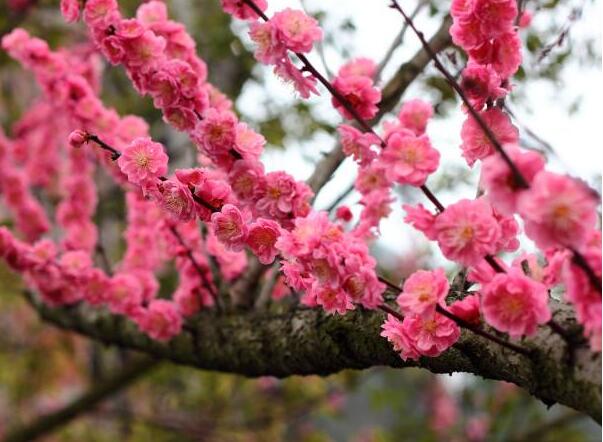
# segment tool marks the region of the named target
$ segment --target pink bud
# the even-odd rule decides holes
[[[88,141],[89,137],[87,133],[83,131],[78,129],[73,131],[69,134],[68,139],[69,146],[73,147],[74,148],[79,148],[85,143]]]

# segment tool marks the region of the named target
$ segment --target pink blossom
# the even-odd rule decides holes
[[[377,155],[375,151],[371,149],[372,146],[381,144],[379,139],[374,133],[362,133],[357,129],[349,125],[341,124],[337,130],[339,134],[343,151],[346,155],[351,156],[361,165],[366,165],[372,162]]]
[[[183,106],[175,105],[163,109],[163,117],[164,121],[169,124],[178,130],[184,131],[188,131],[193,129],[198,120],[197,117],[193,111]]]
[[[524,10],[521,14],[519,21],[519,27],[522,29],[528,28],[531,25],[533,17],[533,13],[532,12],[528,10]]]
[[[529,190],[521,194],[518,201],[518,211],[525,223],[526,234],[542,249],[558,246],[580,246],[590,232],[594,229],[597,219],[596,207],[598,203],[596,198],[583,183],[566,176],[545,171],[541,171],[534,179]]]
[[[237,123],[235,131],[234,149],[246,159],[251,159],[258,160],[263,150],[266,141],[264,137],[249,127],[244,123]]]
[[[322,38],[322,32],[316,20],[303,12],[303,11],[287,8],[274,14],[271,20],[278,32],[279,38],[285,47],[293,52],[306,53],[311,51],[314,43]]]
[[[400,184],[406,184],[416,186],[422,186],[425,182],[428,176],[436,170],[439,164],[440,153],[433,148],[427,136],[404,136],[397,134],[388,137],[387,146],[382,152],[380,159],[385,165],[385,171],[389,180],[394,181]]]
[[[136,184],[146,184],[164,175],[167,171],[168,156],[166,154],[162,145],[154,142],[149,138],[135,138],[129,145],[125,147],[117,163],[122,172],[127,175],[129,182]]]
[[[93,268],[89,273],[85,281],[82,285],[83,300],[84,299],[92,305],[98,305],[104,303],[106,299],[106,295],[110,280],[108,276],[104,272],[99,269]]]
[[[475,17],[479,20],[482,33],[489,38],[495,37],[513,30],[513,22],[517,14],[517,3],[513,0],[500,0],[496,1],[488,0],[473,0],[472,11]]]
[[[515,182],[513,174],[507,163],[503,159],[499,154],[490,156],[483,161],[482,169],[481,184],[487,192],[487,197],[493,206],[502,213],[509,215],[517,211],[517,201],[524,189],[519,188]],[[518,146],[511,145],[507,145],[503,148],[523,177],[527,180],[528,184],[532,182],[537,173],[541,171],[544,167],[545,162],[543,157],[539,153],[531,151],[521,151]]]
[[[548,292],[544,285],[531,279],[515,268],[511,268],[507,273],[499,273],[487,284],[482,287],[482,311],[486,322],[498,330],[509,333],[510,337],[517,338],[524,335],[533,335],[536,331],[538,324],[544,324],[552,318],[548,305]]]
[[[213,231],[217,238],[229,249],[235,251],[240,251],[244,247],[248,232],[248,229],[238,208],[230,204],[225,204],[219,212],[212,214],[211,221]]]
[[[276,222],[262,218],[258,218],[255,222],[250,225],[246,241],[246,243],[252,251],[258,258],[261,263],[267,265],[272,263],[278,254],[278,250],[276,248],[276,243],[280,235],[280,226]]]
[[[156,35],[151,31],[146,31],[141,35],[128,40],[125,36],[123,43],[126,54],[124,60],[130,68],[149,69],[156,67],[161,59],[156,54],[162,54],[165,49],[166,43],[165,39]]]
[[[382,329],[381,336],[387,338],[390,343],[392,344],[394,351],[398,352],[403,360],[409,360],[407,359],[415,360],[419,358],[420,354],[415,347],[412,339],[407,334],[406,329],[400,321],[390,314],[388,314],[387,319],[381,326]]]
[[[373,162],[366,166],[360,167],[355,183],[355,187],[361,194],[367,194],[377,190],[389,189],[391,183],[386,176],[385,169],[385,165],[381,162]]]
[[[136,14],[136,18],[142,23],[146,25],[150,25],[154,23],[164,22],[168,20],[167,7],[165,3],[161,1],[157,0],[152,0],[148,2],[141,4],[137,9]]]
[[[476,325],[480,323],[480,298],[478,294],[466,295],[462,300],[458,300],[452,303],[448,308],[449,311],[457,317],[462,319],[468,323]]]
[[[402,311],[406,315],[417,315],[432,316],[435,311],[436,305],[444,306],[446,297],[449,289],[449,284],[443,269],[439,268],[433,271],[428,271],[420,270],[413,273],[404,283],[402,292],[397,298],[397,303]]]
[[[470,266],[477,264],[487,255],[497,253],[497,244],[501,238],[501,229],[494,215],[491,207],[485,199],[481,198],[476,200],[463,199],[447,207],[445,211],[437,216],[434,228],[436,238],[444,256],[463,265]]]
[[[316,286],[312,288],[313,296],[315,296],[317,304],[321,306],[329,314],[337,313],[341,315],[345,314],[349,310],[353,310],[354,306],[349,297],[343,290],[327,286],[323,286],[320,284],[316,284]]]
[[[81,130],[74,130],[69,134],[68,141],[70,147],[75,148],[79,148],[85,143],[88,141],[88,134],[85,132]]]
[[[258,161],[237,160],[233,165],[228,175],[228,179],[233,191],[240,200],[245,201],[249,201],[253,199],[254,195],[261,192],[264,186],[264,171],[262,163]]]
[[[363,76],[373,79],[377,70],[377,65],[372,59],[361,57],[352,60],[348,62],[340,68],[338,72],[338,76]]]
[[[249,34],[251,39],[257,44],[254,54],[255,58],[262,63],[267,64],[273,64],[285,58],[286,56],[286,49],[277,32],[277,29],[273,21],[269,21],[264,23],[260,22],[256,22],[251,25]]]
[[[143,292],[142,287],[137,277],[129,273],[118,273],[112,277],[107,288],[106,301],[111,312],[132,316],[142,308],[143,296]]]
[[[175,303],[165,300],[157,299],[150,302],[147,308],[142,310],[136,317],[136,322],[141,330],[155,340],[163,342],[167,342],[180,333],[182,325],[182,318]]]
[[[274,217],[281,218],[288,217],[290,213],[299,216],[305,216],[309,211],[309,199],[312,194],[309,188],[303,183],[297,182],[289,175],[284,172],[279,171],[270,173],[265,176],[265,186],[260,197],[257,201],[257,209],[263,213]]]
[[[463,156],[466,160],[471,167],[477,159],[483,159],[493,154],[495,151],[494,147],[489,140],[477,121],[469,115],[463,125],[461,132]],[[482,119],[489,127],[501,145],[509,144],[516,144],[518,141],[518,130],[511,122],[507,115],[497,108],[492,108],[480,113]]]
[[[61,14],[68,23],[72,23],[78,20],[79,16],[80,9],[80,5],[78,0],[61,0],[60,5]]]
[[[226,12],[241,20],[258,20],[258,14],[242,0],[221,0],[222,6],[225,12]],[[266,0],[253,0],[254,4],[262,11],[266,10],[268,6]]]
[[[336,218],[344,222],[350,222],[353,218],[353,214],[351,210],[348,206],[343,205],[338,207],[337,208],[335,214]]]
[[[317,80],[312,73],[302,71],[295,66],[288,58],[284,58],[276,63],[274,70],[275,75],[276,75],[286,83],[291,84],[301,97],[305,99],[309,98],[311,94],[320,95],[316,87]]]
[[[360,118],[367,120],[375,116],[378,110],[377,104],[381,99],[381,93],[373,84],[372,80],[363,76],[337,76],[333,82],[333,86],[353,109]],[[342,105],[336,97],[332,97],[332,104],[345,119],[353,119],[354,115]]]
[[[219,164],[225,164],[232,163],[233,160],[231,152],[235,145],[236,138],[237,118],[231,111],[218,111],[214,109],[209,109],[205,114],[203,119],[197,126],[192,134],[192,136],[198,148],[208,155],[211,159]]]
[[[425,316],[415,315],[406,317],[403,322],[403,328],[406,334],[419,355],[434,357],[438,356],[453,345],[460,338],[460,328],[451,320],[442,315],[434,313],[432,316],[423,317]]]
[[[421,204],[414,206],[405,204],[401,207],[406,211],[407,214],[404,221],[423,233],[428,239],[432,240],[436,239],[435,223],[437,218],[434,214],[430,212]]]
[[[433,116],[434,112],[432,105],[425,101],[418,99],[414,99],[404,102],[398,116],[398,120],[404,128],[413,132],[417,136],[424,135],[427,125],[429,119]]]
[[[167,180],[159,183],[158,186],[158,197],[161,207],[175,219],[185,222],[192,220],[195,216],[195,203],[192,197],[191,190],[186,186],[175,180]]]
[[[472,105],[478,111],[482,109],[488,100],[495,100],[504,96],[508,92],[501,86],[501,79],[491,66],[487,65],[482,65],[470,62],[465,68],[462,73],[461,87]]]
[[[117,0],[87,0],[84,7],[84,19],[89,26],[99,27],[100,28],[116,14],[118,9]]]
[[[503,80],[514,75],[520,65],[522,60],[521,51],[521,41],[516,32],[509,32],[491,40],[487,40],[478,46],[468,51],[470,56],[475,62],[484,65],[491,65],[493,68]]]

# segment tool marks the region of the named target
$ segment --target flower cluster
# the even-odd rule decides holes
[[[343,314],[354,307],[357,302],[367,308],[375,308],[382,303],[383,284],[378,281],[375,272],[376,261],[369,254],[365,243],[346,233],[337,225],[330,222],[325,212],[313,212],[305,218],[297,218],[293,229],[282,234],[275,245],[285,259],[282,266],[287,282],[294,290],[305,291],[301,301],[306,305],[313,306],[319,305],[329,313]]]

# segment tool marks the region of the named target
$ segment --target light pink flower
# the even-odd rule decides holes
[[[69,134],[68,141],[70,147],[76,148],[80,148],[82,145],[88,141],[88,134],[85,132],[81,130],[74,130]]]
[[[68,23],[72,23],[78,20],[80,11],[80,5],[78,0],[61,0],[60,4],[60,8],[62,16]]]
[[[481,184],[487,192],[487,197],[493,206],[502,213],[510,215],[516,212],[518,197],[525,189],[519,188],[515,182],[512,172],[509,166],[503,159],[501,155],[496,154],[490,156],[483,161],[482,169]],[[544,169],[545,160],[539,153],[531,151],[523,151],[518,147],[514,145],[504,145],[505,151],[525,179],[530,184],[537,173]]]
[[[465,68],[462,73],[461,86],[465,94],[474,108],[478,111],[482,109],[488,100],[495,100],[504,96],[508,92],[501,86],[501,79],[491,66],[487,65],[482,65],[470,62]]]
[[[248,229],[238,208],[230,204],[225,204],[222,208],[220,212],[213,213],[211,217],[211,222],[214,234],[228,249],[235,251],[240,251],[244,247],[248,232]]]
[[[316,284],[312,289],[312,294],[316,299],[317,305],[319,305],[329,314],[337,313],[341,315],[345,314],[349,310],[353,310],[354,306],[349,297],[343,290],[328,286],[324,286],[320,284]]]
[[[166,154],[162,145],[154,142],[149,138],[135,138],[122,152],[122,154],[117,161],[117,163],[122,172],[128,177],[128,181],[134,184],[146,184],[166,174],[167,170],[168,157]]]
[[[472,11],[475,17],[479,20],[482,33],[489,38],[493,38],[505,33],[513,31],[513,22],[517,14],[518,9],[516,1],[512,0],[499,0],[495,1],[489,0],[473,0]]]
[[[427,125],[429,119],[433,116],[434,112],[432,105],[425,101],[418,99],[414,99],[404,102],[398,116],[398,120],[404,128],[413,132],[417,136],[424,135]]]
[[[594,229],[597,219],[596,209],[598,202],[584,184],[567,176],[545,171],[541,171],[534,179],[531,188],[520,195],[518,202],[518,211],[525,223],[526,234],[542,249],[558,246],[570,246],[579,247],[590,232]]]
[[[466,266],[471,266],[477,264],[487,255],[496,253],[498,243],[501,238],[501,229],[494,215],[491,207],[484,198],[474,200],[463,199],[447,207],[445,211],[438,215],[434,225],[435,237],[445,257]]]
[[[443,269],[439,268],[433,271],[428,271],[420,270],[413,273],[404,283],[402,292],[397,298],[397,303],[402,311],[406,315],[417,315],[432,316],[436,309],[436,305],[445,306],[445,301],[449,288],[449,284]]]
[[[112,276],[109,284],[107,288],[106,301],[111,312],[131,316],[135,314],[142,308],[143,296],[143,292],[142,287],[137,277],[130,273],[123,272]]]
[[[378,110],[377,104],[381,99],[381,93],[373,84],[372,80],[363,76],[337,76],[333,82],[333,86],[354,110],[359,117],[365,120],[370,119],[375,116]],[[336,97],[332,97],[332,104],[344,118],[349,119],[355,118]]]
[[[486,158],[494,153],[495,149],[478,123],[474,118],[469,115],[461,128],[461,136],[463,143],[461,146],[463,152],[462,155],[470,166],[474,164],[476,160]],[[516,144],[518,140],[518,130],[511,122],[507,115],[497,108],[493,108],[480,113],[481,118],[489,127],[501,145],[509,144]]]
[[[380,140],[375,134],[369,133],[363,133],[357,129],[349,125],[341,124],[337,130],[339,134],[343,151],[346,155],[351,156],[361,165],[366,165],[372,162],[377,155],[375,151],[371,149],[371,147],[380,144]]]
[[[438,356],[453,345],[460,338],[460,328],[451,320],[442,315],[434,313],[432,316],[425,317],[420,315],[416,315],[405,317],[403,324],[403,329],[411,341],[413,346],[420,355],[432,357]]]
[[[258,160],[263,150],[266,141],[264,137],[249,127],[244,123],[237,123],[235,131],[234,149],[245,159]]]
[[[364,76],[372,79],[376,73],[377,67],[376,63],[372,59],[361,57],[352,60],[348,62],[340,68],[338,72],[338,76],[356,76],[354,75]]]
[[[380,159],[384,164],[384,168],[388,179],[396,182],[400,184],[406,184],[416,186],[422,186],[425,182],[430,174],[437,170],[439,163],[440,155],[438,151],[432,147],[428,138],[424,135],[418,137],[414,136],[406,136],[395,134],[388,138],[387,145],[381,154]]]
[[[392,344],[394,351],[398,352],[403,360],[409,360],[407,359],[415,360],[419,358],[420,354],[415,347],[412,339],[408,336],[405,328],[402,323],[392,315],[388,314],[387,319],[381,326],[382,329],[381,336],[386,338]]]
[[[404,221],[423,233],[428,239],[432,240],[436,239],[435,223],[437,218],[434,214],[430,212],[421,204],[414,206],[405,204],[401,207],[406,211],[407,214]]]
[[[250,37],[257,46],[254,55],[257,60],[265,64],[273,64],[285,58],[286,56],[286,49],[283,43],[279,38],[276,27],[272,21],[264,22],[256,22],[251,25],[249,33]]]
[[[175,180],[166,180],[168,181],[163,181],[158,184],[158,197],[161,207],[175,219],[184,222],[194,219],[196,214],[195,209],[195,203],[192,197],[191,190],[186,186]]]
[[[314,43],[322,38],[322,32],[316,20],[302,11],[287,8],[274,14],[271,20],[278,32],[279,39],[286,48],[294,52],[303,53],[311,52]]]
[[[452,303],[448,308],[451,313],[471,324],[475,324],[476,325],[480,323],[480,298],[478,294],[465,296],[462,300],[458,300]]]
[[[246,243],[252,251],[258,258],[261,263],[267,265],[272,263],[278,254],[278,250],[276,248],[276,243],[280,235],[280,226],[275,221],[259,218],[254,223],[250,225],[246,241]]]
[[[305,99],[309,98],[311,94],[320,95],[319,91],[316,88],[317,80],[312,73],[303,71],[299,69],[292,63],[288,57],[285,57],[284,59],[277,61],[273,72],[282,80],[286,83],[292,85],[295,91],[299,93],[300,97]]]
[[[228,176],[228,180],[233,191],[240,200],[245,201],[249,201],[253,199],[254,195],[261,193],[264,187],[264,171],[262,163],[258,161],[238,160],[233,165]]]
[[[157,299],[150,302],[148,306],[136,315],[136,322],[140,329],[151,338],[161,342],[167,342],[180,333],[182,325],[182,318],[175,303],[173,302],[161,299]]]
[[[521,51],[521,41],[516,32],[509,32],[491,40],[487,40],[475,48],[469,50],[469,54],[472,59],[478,63],[484,65],[491,65],[493,68],[503,80],[509,78],[516,72],[520,65],[522,60]]]
[[[551,313],[548,307],[548,293],[546,287],[526,276],[518,269],[512,268],[506,273],[499,273],[487,284],[482,287],[482,311],[485,321],[498,330],[509,333],[510,337],[517,338],[524,335],[534,335],[539,324],[543,324],[551,319]]]

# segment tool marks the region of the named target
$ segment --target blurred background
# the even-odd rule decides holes
[[[411,368],[400,371],[378,368],[361,372],[350,371],[327,377],[262,378],[253,380],[226,374],[209,373],[162,362],[145,371],[101,404],[43,439],[51,441],[451,441],[601,441],[601,428],[592,421],[556,404],[549,408],[513,386],[464,375],[438,376]],[[525,146],[544,152],[553,168],[583,178],[599,191],[601,159],[600,132],[602,88],[601,73],[601,6],[599,1],[527,0],[525,8],[533,13],[532,25],[522,31],[525,63],[517,76],[508,105],[515,116]],[[233,23],[221,10],[218,0],[168,0],[171,17],[186,24],[209,67],[209,79],[233,100],[242,119],[261,131],[269,143],[264,159],[267,170],[285,169],[301,180],[309,177],[316,162],[335,145],[334,130],[340,121],[326,94],[303,102],[267,68],[255,63],[245,23]],[[0,436],[14,426],[31,422],[37,417],[60,409],[82,394],[106,385],[137,356],[44,325],[22,298],[20,280],[0,266]],[[334,72],[351,57],[367,56],[381,62],[400,35],[402,22],[384,0],[362,1],[270,0],[270,12],[285,7],[303,8],[318,19],[326,33],[323,46],[310,58],[321,71]],[[435,105],[436,115],[427,132],[443,157],[441,170],[432,179],[433,187],[445,203],[474,195],[479,171],[468,169],[459,155],[460,129],[463,119],[458,100],[440,75],[430,66],[402,97],[427,99]],[[381,226],[382,237],[371,246],[384,271],[399,279],[420,268],[447,264],[423,236],[404,226],[399,202],[394,211]],[[187,138],[166,126],[148,98],[139,97],[120,68],[104,66],[102,99],[121,114],[132,113],[148,120],[154,137],[168,146],[172,167],[190,163],[195,151]],[[87,37],[83,25],[66,25],[58,12],[58,0],[0,0],[0,31],[2,35],[19,26],[48,41],[52,48],[80,43]],[[31,76],[0,51],[0,123],[7,133],[39,92]],[[96,212],[109,258],[117,261],[123,249],[123,197],[117,189],[107,188]],[[428,35],[437,29],[450,3],[444,0],[408,0],[407,9],[416,11],[416,23]],[[328,208],[354,180],[355,164],[346,161],[316,199],[316,208]],[[381,77],[383,84],[420,46],[410,32],[395,47]],[[449,48],[442,58],[455,73],[465,63],[461,53]],[[397,188],[397,198],[407,203],[421,201],[421,195],[411,189]],[[358,214],[358,196],[352,192],[342,200]],[[120,0],[123,10],[132,14],[140,1]],[[168,269],[162,280],[162,290],[171,285]],[[0,224],[11,224],[0,209]]]

